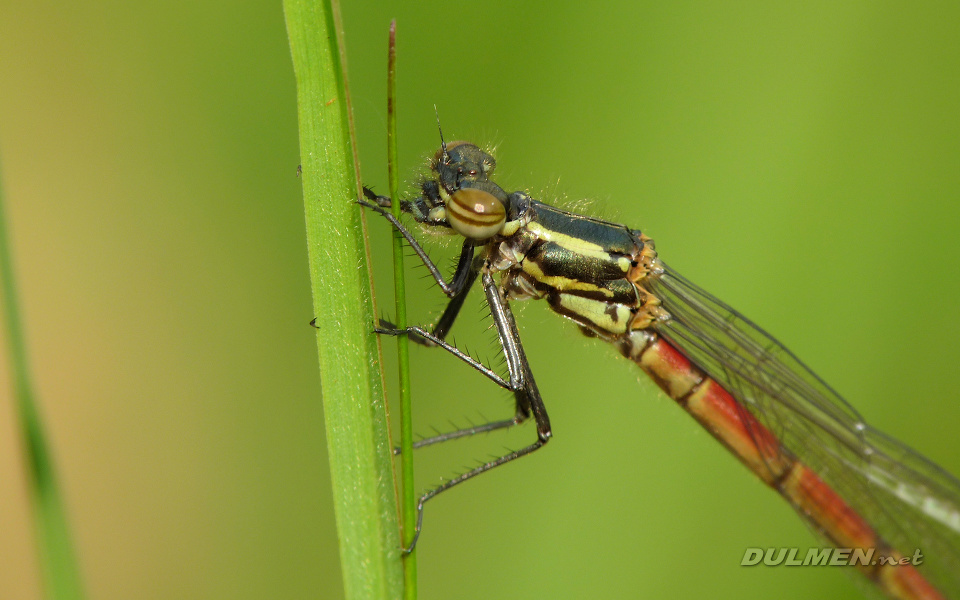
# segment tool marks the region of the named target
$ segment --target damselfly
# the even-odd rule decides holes
[[[681,276],[660,259],[651,240],[638,230],[554,208],[518,191],[509,194],[491,179],[496,163],[491,155],[466,141],[441,144],[420,187],[420,196],[401,203],[401,209],[424,227],[450,230],[464,238],[456,272],[448,283],[411,233],[385,209],[392,201],[366,189],[363,204],[384,216],[406,239],[450,300],[435,327],[379,328],[379,333],[410,336],[413,340],[445,349],[515,395],[515,417],[423,440],[419,446],[511,426],[533,417],[538,435],[532,444],[479,466],[422,495],[416,529],[419,536],[425,502],[455,485],[541,448],[552,436],[549,418],[528,363],[509,304],[511,300],[545,299],[554,311],[576,323],[585,335],[605,340],[634,362],[761,480],[782,496],[814,530],[836,547],[855,549],[875,558],[857,568],[889,597],[910,599],[960,597],[960,481],[914,451],[867,425],[855,410],[780,343],[730,307]],[[479,277],[510,375],[505,378],[445,341],[468,293]],[[909,559],[920,548],[924,556],[922,565],[875,559]]]

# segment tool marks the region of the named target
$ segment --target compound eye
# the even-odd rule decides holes
[[[506,220],[506,211],[503,203],[490,193],[475,188],[465,188],[456,191],[446,205],[446,214],[448,222],[455,231],[466,238],[477,241],[485,241],[496,235],[501,229]]]

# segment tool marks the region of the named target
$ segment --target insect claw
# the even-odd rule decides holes
[[[388,208],[392,206],[392,202],[389,197],[378,195],[369,186],[362,186],[362,193],[366,199],[376,203],[379,206],[383,208]],[[358,203],[362,203],[359,200]]]

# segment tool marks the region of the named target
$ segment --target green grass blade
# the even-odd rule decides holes
[[[74,551],[56,475],[56,470],[33,392],[13,271],[11,250],[7,233],[2,181],[0,181],[0,284],[2,288],[8,346],[20,430],[23,443],[31,494],[44,591],[47,597],[56,600],[78,600],[84,597],[76,555]]]
[[[342,31],[337,4],[318,0],[284,0],[284,8],[297,85],[303,184],[309,257],[328,448],[346,598],[401,598],[403,582],[392,457],[379,363],[379,344],[372,332],[375,316],[361,211],[354,201],[358,196],[359,186],[348,94],[342,60]]]
[[[408,338],[400,335],[397,339],[401,422],[401,451],[403,544],[405,548],[410,546],[414,540],[417,514],[417,499],[414,486],[411,386],[409,368]],[[387,122],[388,142],[387,146],[389,191],[393,199],[392,210],[395,217],[400,218],[398,159],[396,77],[396,22],[392,20],[389,31],[388,56],[388,78],[387,95],[388,99]],[[395,318],[397,328],[402,329],[407,326],[405,281],[404,276],[404,237],[394,228],[393,233],[393,258],[396,310]],[[417,600],[417,568],[416,549],[404,556],[404,597],[408,600]]]

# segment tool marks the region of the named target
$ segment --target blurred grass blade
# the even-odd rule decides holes
[[[47,443],[43,426],[33,393],[12,264],[11,248],[7,234],[8,224],[6,220],[2,181],[0,181],[0,271],[8,346],[17,410],[18,424],[23,445],[30,488],[44,590],[47,597],[56,600],[78,600],[84,597],[76,556],[72,545],[51,451]]]
[[[413,542],[417,517],[417,501],[414,484],[411,388],[409,365],[408,337],[404,336],[397,337],[401,423],[401,453],[403,546],[407,549]],[[391,212],[399,219],[400,215],[398,161],[396,77],[396,20],[390,23],[388,47],[387,118],[387,133],[388,177],[390,196],[394,199]],[[395,320],[397,328],[402,329],[407,326],[405,281],[404,276],[404,238],[397,230],[393,228],[393,258],[396,310]],[[417,600],[417,568],[416,549],[404,556],[404,597],[408,600]]]
[[[346,599],[401,597],[403,583],[392,458],[380,370],[378,339],[372,332],[375,316],[361,211],[357,204],[359,180],[342,49],[342,31],[338,4],[316,0],[284,0],[284,8],[297,85],[303,187],[309,257],[328,448]]]

